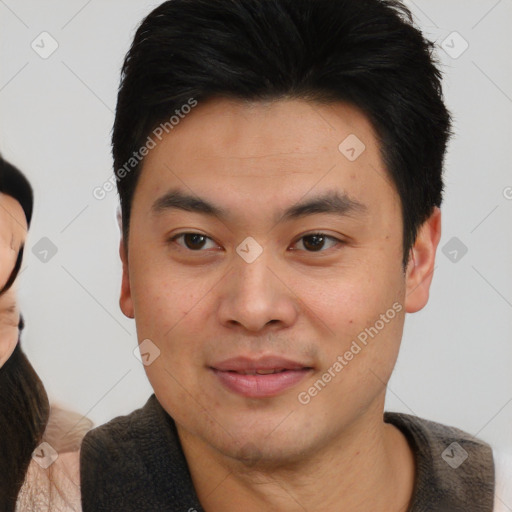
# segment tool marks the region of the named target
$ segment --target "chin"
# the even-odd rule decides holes
[[[203,432],[203,440],[224,456],[248,468],[257,469],[276,469],[280,467],[287,467],[291,465],[303,463],[307,452],[313,452],[317,450],[313,445],[313,440],[304,439],[305,434],[312,435],[312,430],[307,431],[295,422],[293,431],[288,428],[281,430],[267,427],[271,422],[267,422],[266,427],[251,426],[243,430],[231,428],[227,425],[223,425],[227,430],[220,429],[213,438],[211,430]],[[311,443],[309,449],[304,447]]]

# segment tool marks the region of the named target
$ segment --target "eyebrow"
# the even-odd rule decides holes
[[[331,214],[344,217],[356,214],[363,214],[367,212],[366,205],[336,190],[329,190],[321,194],[299,202],[283,211],[276,213],[274,219],[276,223],[298,219],[309,215],[320,214]],[[181,210],[210,216],[226,221],[232,216],[229,211],[202,198],[186,193],[178,188],[174,188],[155,200],[151,208],[151,214],[156,217],[170,210]]]

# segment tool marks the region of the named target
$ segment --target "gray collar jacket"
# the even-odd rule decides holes
[[[139,512],[143,511],[176,512],[204,512],[195,492],[173,419],[163,409],[153,394],[143,407],[126,416],[119,417],[87,433],[82,443],[80,458],[82,512]],[[495,474],[492,448],[486,443],[458,429],[410,415],[400,413],[384,412],[384,421],[398,427],[406,436],[415,454],[417,472],[414,491],[409,512],[493,512]]]

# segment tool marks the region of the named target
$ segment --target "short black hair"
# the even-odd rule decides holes
[[[403,221],[404,267],[420,226],[441,203],[443,188],[442,171],[447,142],[451,134],[451,117],[443,101],[442,77],[435,54],[435,44],[425,38],[414,24],[411,11],[397,0],[169,0],[152,11],[141,23],[123,63],[112,140],[115,177],[120,198],[124,238],[127,244],[132,199],[143,161],[133,160],[132,170],[125,165],[145,143],[149,133],[193,99],[198,102],[217,97],[249,101],[265,101],[291,98],[323,103],[344,102],[359,108],[369,119],[377,135],[383,161],[400,197]]]

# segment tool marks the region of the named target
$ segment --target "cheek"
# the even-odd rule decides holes
[[[189,291],[175,280],[166,281],[161,276],[156,280],[147,280],[140,294],[139,307],[136,314],[137,330],[139,340],[149,338],[158,347],[159,355],[151,365],[145,366],[146,374],[157,397],[168,411],[172,411],[174,416],[184,422],[187,421],[183,414],[197,415],[201,413],[200,409],[196,410],[195,404],[200,403],[201,389],[197,381],[203,370],[201,366],[203,362],[201,341],[204,337],[198,317],[200,302],[200,297]]]
[[[141,279],[135,278],[132,289],[134,300],[135,315],[138,340],[150,339],[160,350],[160,355],[153,365],[146,367],[147,374],[151,381],[156,383],[163,379],[166,387],[174,387],[169,375],[175,375],[179,382],[188,381],[200,369],[196,366],[203,360],[201,352],[203,342],[208,329],[204,326],[209,315],[205,310],[208,292],[212,287],[208,280],[196,277],[192,280],[168,268],[155,266],[150,270],[142,271],[137,275],[145,277]]]
[[[328,371],[341,355],[343,367],[343,377],[334,380],[344,383],[342,387],[345,391],[357,382],[366,382],[369,386],[373,381],[378,386],[380,381],[374,376],[378,376],[383,381],[387,381],[396,359],[401,339],[404,319],[403,298],[403,281],[399,268],[387,267],[381,260],[381,267],[369,263],[364,265],[341,269],[335,278],[324,280],[315,279],[307,280],[308,286],[300,289],[299,295],[307,307],[303,310],[310,319],[325,335],[320,341],[323,371]]]
[[[130,288],[134,307],[137,326],[158,333],[166,333],[190,311],[198,300],[195,296],[199,293],[197,279],[193,282],[184,278],[170,262],[161,256],[156,256],[157,251],[150,251],[146,249],[149,245],[138,244],[142,248],[130,261]]]
[[[391,277],[392,272],[383,272],[379,274],[366,269],[342,269],[335,278],[327,279],[302,279],[294,289],[301,301],[306,306],[305,311],[309,313],[313,320],[322,321],[325,326],[336,333],[341,329],[349,335],[377,320],[380,314],[384,313],[392,306],[394,302],[401,299],[401,290],[403,286],[396,277]]]

